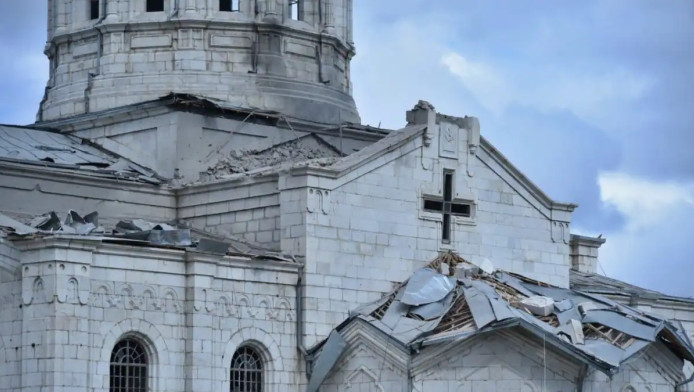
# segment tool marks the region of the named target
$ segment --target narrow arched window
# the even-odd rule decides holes
[[[118,342],[115,346],[112,352],[110,362],[110,392],[146,392],[148,381],[148,369],[149,361],[144,346],[136,340],[131,338],[127,338]]]
[[[262,358],[258,352],[251,347],[247,346],[243,346],[234,353],[231,363],[230,380],[230,392],[263,392],[263,363]]]

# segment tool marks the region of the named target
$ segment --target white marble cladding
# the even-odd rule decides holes
[[[292,116],[324,123],[360,122],[351,94],[349,63],[354,51],[351,35],[351,0],[330,0],[331,17],[318,17],[318,0],[305,0],[301,20],[292,20],[287,13],[289,8],[284,1],[241,1],[240,12],[219,12],[219,0],[165,1],[165,12],[145,12],[145,0],[109,0],[99,19],[88,19],[87,0],[58,0],[53,3],[49,17],[49,37],[46,53],[51,61],[49,87],[39,113],[39,120],[48,120],[104,110],[157,98],[173,91],[202,95],[227,101],[238,106],[277,110]],[[303,105],[296,105],[295,100],[307,100]],[[257,2],[260,8],[257,13],[254,6]]]
[[[20,243],[22,250],[12,250],[4,240],[0,240],[0,258],[3,262],[0,277],[0,325],[2,332],[0,343],[0,391],[108,391],[109,354],[117,341],[125,335],[138,335],[149,347],[152,390],[180,391],[201,390],[229,390],[229,367],[232,354],[241,344],[252,342],[261,352],[266,361],[269,392],[285,391],[288,385],[298,385],[304,382],[295,341],[295,285],[297,281],[297,264],[214,256],[200,253],[102,244],[98,241],[67,239],[47,239]]]
[[[179,194],[179,218],[193,226],[221,236],[238,238],[279,250],[280,246],[280,196],[278,191],[276,177],[265,177],[257,181],[240,179],[234,182],[229,181],[218,184],[201,185],[195,187],[180,189]]]
[[[561,287],[568,287],[570,266],[568,237],[553,235],[555,223],[567,227],[571,214],[542,208],[525,193],[519,192],[519,182],[498,167],[488,165],[486,151],[478,150],[476,155],[468,154],[466,129],[458,128],[460,144],[459,159],[440,157],[437,126],[425,136],[414,139],[354,170],[335,179],[317,174],[289,175],[279,178],[282,240],[283,252],[306,255],[306,319],[316,322],[305,330],[310,343],[325,338],[332,328],[347,317],[348,311],[358,304],[374,300],[391,289],[395,283],[404,281],[412,272],[434,258],[440,251],[453,250],[470,261],[517,273]],[[442,214],[423,212],[423,194],[442,195],[444,169],[454,171],[454,197],[472,203],[470,217],[453,217],[450,244],[442,241]],[[549,218],[553,215],[562,217],[560,222]]]

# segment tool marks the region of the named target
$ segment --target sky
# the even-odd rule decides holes
[[[608,240],[600,251],[600,272],[645,287],[681,296],[694,296],[690,278],[694,273],[694,153],[694,133],[690,129],[694,123],[694,2],[687,0],[583,0],[579,2],[514,0],[355,0],[355,39],[357,54],[352,65],[353,92],[364,123],[397,129],[405,124],[405,112],[421,99],[431,102],[439,112],[458,116],[471,115],[480,118],[482,134],[554,200],[579,203],[572,225],[572,233],[603,236]],[[48,75],[48,65],[42,53],[45,43],[45,0],[1,0],[0,27],[0,123],[27,124],[33,121]]]

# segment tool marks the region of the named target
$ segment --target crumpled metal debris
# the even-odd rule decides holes
[[[370,323],[398,342],[414,348],[465,339],[486,331],[520,326],[537,336],[547,338],[547,342],[568,353],[574,353],[577,359],[609,375],[614,374],[622,363],[640,352],[650,344],[662,340],[670,347],[676,347],[676,354],[694,363],[694,348],[678,326],[665,319],[617,303],[601,296],[547,285],[520,276],[499,271],[490,274],[473,268],[467,269],[462,265],[466,260],[446,254],[431,262],[430,267],[416,271],[407,283],[375,302],[350,313],[350,321],[359,320]],[[466,272],[455,279],[436,272],[444,262]],[[349,322],[340,325],[344,328]]]
[[[117,223],[114,233],[117,237],[149,242],[153,244],[160,245],[187,247],[192,245],[191,231],[187,228],[180,229],[174,226],[164,223],[153,223],[139,218],[134,220],[122,220]]]
[[[73,210],[69,210],[63,222],[54,210],[33,218],[29,225],[41,231],[48,232],[60,232],[68,234],[88,235],[94,232],[103,232],[104,230],[98,226],[98,212],[93,212],[83,217]]]
[[[419,305],[427,304],[439,301],[446,297],[456,286],[455,279],[445,276],[430,268],[422,268],[415,272],[408,282],[403,293],[401,301],[405,304],[418,306]]]

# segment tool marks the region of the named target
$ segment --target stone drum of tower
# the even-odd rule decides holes
[[[352,0],[49,0],[48,42],[45,51],[50,60],[50,77],[38,115],[39,122],[101,111],[158,98],[173,92],[190,94],[222,101],[231,106],[280,112],[292,118],[329,125],[345,122],[359,123],[360,119],[351,93],[350,76],[350,61],[355,53],[352,37]]]

